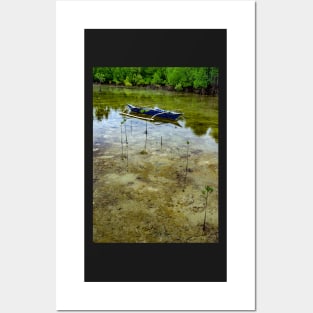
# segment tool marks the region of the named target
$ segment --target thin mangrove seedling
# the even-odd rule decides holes
[[[146,136],[145,143],[145,147],[144,151],[146,152],[147,138],[148,131],[147,130],[147,120],[146,122],[146,128],[145,132]]]
[[[120,139],[121,145],[123,141],[122,140],[122,129],[123,121],[120,123],[121,127],[121,134]]]
[[[187,178],[188,166],[189,151],[189,145],[190,143],[187,139],[187,149],[186,158],[186,162],[185,177],[185,185],[186,183]]]
[[[127,136],[127,132],[126,125],[125,123],[125,141],[127,145],[128,143]]]
[[[211,186],[207,185],[206,185],[202,191],[202,193],[205,199],[205,209],[207,208],[208,198],[209,193],[212,193],[213,192],[213,188]]]
[[[128,142],[126,142],[126,162],[127,160],[126,168],[128,172]]]
[[[123,147],[123,140],[122,127],[126,120],[125,118],[121,123],[121,149],[122,153],[121,158],[123,159],[124,158]]]
[[[202,229],[204,233],[206,229],[206,210],[205,212],[203,225]]]
[[[147,136],[148,132],[147,127],[147,120],[146,123],[146,128],[144,134],[145,132],[145,141],[144,150],[141,151],[140,154],[147,154],[146,148],[147,146]]]
[[[123,122],[121,122],[121,157],[123,160],[123,145],[122,130],[122,126]]]
[[[162,149],[162,135],[161,137],[161,151]]]
[[[205,199],[205,207],[204,205],[205,211],[204,220],[202,229],[203,229],[204,232],[206,229],[206,212],[207,208],[208,200],[209,193],[212,193],[213,192],[213,188],[211,186],[207,185],[206,185],[202,191],[202,193]]]
[[[126,153],[127,167],[127,172],[128,170],[128,143],[127,134],[127,130],[126,123],[125,124],[125,135],[126,149]],[[127,122],[126,121],[124,118],[124,122]]]

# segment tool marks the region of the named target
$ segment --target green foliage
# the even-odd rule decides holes
[[[179,83],[175,86],[175,90],[178,91],[182,91],[183,89],[182,85],[183,84]]]
[[[181,89],[185,87],[192,87],[193,83],[193,68],[179,67],[168,67],[166,73],[167,77],[167,81],[171,86],[175,86],[175,89]]]
[[[121,67],[116,67],[118,68],[114,68],[112,69],[113,77],[113,82],[118,85],[122,83],[126,78],[125,72],[126,72],[125,68]]]
[[[206,185],[202,191],[203,195],[207,195],[208,193],[212,193],[213,192],[213,188],[210,186]]]
[[[198,89],[202,88],[206,88],[208,86],[209,82],[208,73],[208,69],[206,68],[196,68],[194,71],[194,76],[193,87]]]
[[[132,86],[132,83],[131,83],[129,78],[128,75],[124,81],[124,85],[127,87]]]
[[[219,72],[218,68],[214,67],[210,67],[212,68],[209,68],[208,75],[209,83],[212,85],[218,85],[218,82]]]
[[[202,193],[205,199],[205,208],[207,207],[208,195],[213,192],[213,188],[211,187],[212,186],[206,185],[202,191]]]
[[[144,85],[145,83],[145,82],[141,74],[139,73],[138,73],[134,75],[134,80],[133,78],[134,85],[139,86]]]
[[[144,82],[144,85],[148,85],[152,83],[151,82],[153,78],[153,76],[157,68],[151,67],[142,67],[141,70],[141,74],[143,78]]]
[[[163,80],[160,72],[158,71],[156,72],[155,72],[151,81],[152,84],[156,85],[160,85],[164,84],[164,80]]]
[[[94,82],[129,86],[143,86],[147,85],[162,86],[168,86],[175,89],[177,91],[183,91],[186,89],[190,90],[195,89],[206,89],[212,86],[217,86],[219,73],[218,68],[214,67],[93,67],[93,78]]]
[[[111,80],[112,82],[113,77],[111,68],[109,67],[94,67],[93,69],[93,73],[94,81],[102,83],[110,83]]]

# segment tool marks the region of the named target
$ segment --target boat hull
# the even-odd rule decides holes
[[[158,118],[166,119],[177,120],[182,114],[182,113],[166,111],[159,109],[154,109],[146,108],[136,107],[132,105],[128,104],[130,111],[134,113],[147,115]]]

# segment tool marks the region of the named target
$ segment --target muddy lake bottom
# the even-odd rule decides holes
[[[186,146],[160,145],[156,143],[149,145],[146,150],[136,145],[123,145],[123,152],[121,147],[121,143],[117,141],[106,146],[94,146],[93,159],[93,242],[98,243],[218,243],[218,159],[217,152],[210,152],[190,146],[188,157],[188,168],[186,177]],[[202,191],[207,184],[215,190],[208,197],[207,207]],[[203,230],[205,215],[207,220]]]

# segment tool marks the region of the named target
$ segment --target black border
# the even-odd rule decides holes
[[[85,227],[84,282],[227,282],[226,227],[226,208],[227,204],[226,179],[226,91],[226,59],[227,53],[226,38],[227,34],[226,29],[85,29],[85,157]],[[92,120],[92,70],[93,66],[215,66],[219,68],[219,244],[93,244],[92,239],[92,170],[93,162],[92,147],[93,137]]]

